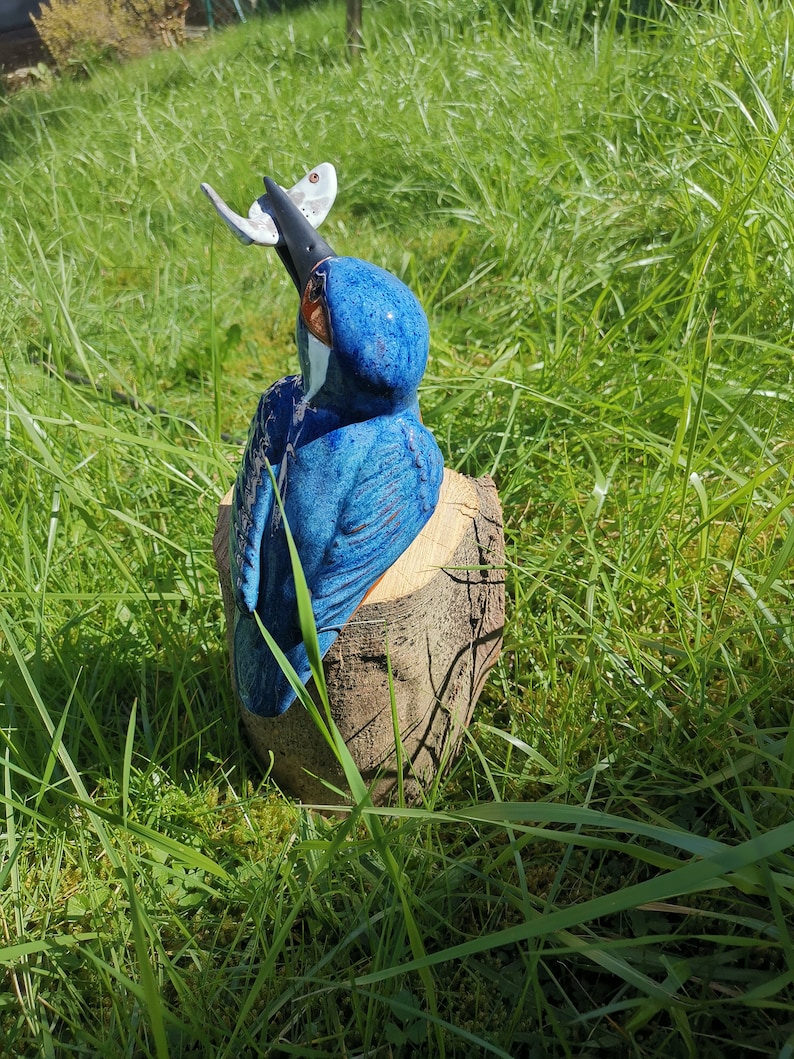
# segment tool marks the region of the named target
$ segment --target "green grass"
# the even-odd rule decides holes
[[[3,356],[0,625],[3,842],[0,846],[0,1054],[27,1056],[596,1056],[794,1055],[794,783],[794,489],[792,65],[788,42],[794,6],[769,1],[660,9],[661,23],[625,22],[615,6],[425,2],[366,6],[367,53],[352,71],[344,62],[344,5],[321,6],[225,31],[185,50],[0,100],[0,347]],[[239,734],[211,545],[217,502],[232,482],[247,422],[265,385],[296,368],[292,342],[294,296],[275,256],[233,242],[197,189],[207,179],[238,209],[252,201],[263,172],[287,183],[320,159],[337,164],[341,194],[323,232],[335,248],[390,267],[414,287],[431,317],[431,363],[420,398],[450,467],[496,477],[506,516],[509,612],[503,658],[487,684],[461,757],[424,805],[326,819],[294,804],[271,785]]]

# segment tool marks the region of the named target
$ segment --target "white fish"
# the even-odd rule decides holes
[[[272,212],[267,194],[262,195],[252,203],[246,218],[233,211],[208,183],[202,183],[200,187],[210,200],[220,216],[235,235],[246,245],[255,244],[269,246],[284,245]],[[337,180],[335,168],[331,163],[324,162],[310,170],[302,179],[286,192],[291,201],[300,209],[315,229],[319,227],[328,215],[337,195]]]

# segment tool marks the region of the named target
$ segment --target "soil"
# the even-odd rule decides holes
[[[25,66],[30,66],[47,59],[47,52],[33,24],[28,28],[11,30],[0,33],[0,70],[6,71]]]

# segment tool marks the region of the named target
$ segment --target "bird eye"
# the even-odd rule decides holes
[[[332,345],[331,328],[324,296],[325,283],[324,277],[315,273],[310,276],[301,300],[301,314],[309,331],[323,344],[330,347]]]
[[[314,184],[318,183],[320,178],[318,172],[312,172],[309,176],[310,183]]]

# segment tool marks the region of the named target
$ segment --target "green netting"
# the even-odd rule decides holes
[[[228,24],[237,21],[244,21],[257,13],[261,5],[257,0],[206,0],[191,0],[189,19],[194,22],[201,21],[212,27]]]

